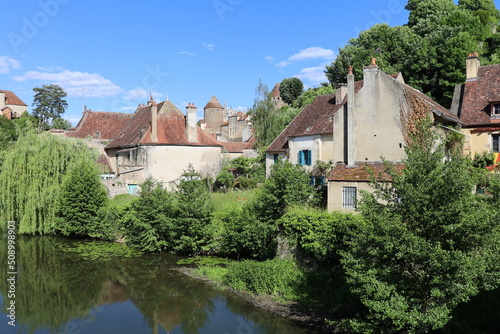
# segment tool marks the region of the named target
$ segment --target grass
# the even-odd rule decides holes
[[[194,270],[194,274],[195,274],[202,277],[208,278],[209,280],[217,285],[223,285],[223,279],[226,274],[227,274],[228,270],[229,269],[219,266],[215,266],[203,265],[198,268]]]
[[[110,200],[110,204],[111,204],[117,208],[121,209],[127,206],[131,203],[136,199],[139,197],[133,195],[127,194],[119,194],[121,195],[117,195]]]
[[[211,195],[215,208],[215,212],[222,212],[227,210],[234,206],[238,206],[242,207],[246,203],[247,203],[253,199],[256,193],[256,189],[251,189],[249,190],[232,190],[225,193],[212,193]]]

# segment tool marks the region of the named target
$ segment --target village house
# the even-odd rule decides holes
[[[12,91],[0,90],[0,115],[2,115],[8,119],[15,119],[20,117],[23,113],[27,111],[27,105],[14,93]]]
[[[471,53],[466,59],[466,80],[464,84],[456,86],[452,103],[451,112],[458,117],[464,124],[462,131],[465,135],[465,152],[470,154],[473,158],[476,153],[489,152],[500,153],[500,64],[481,66],[478,53]]]
[[[421,92],[405,84],[401,74],[387,75],[378,68],[374,58],[372,63],[363,69],[363,80],[355,83],[351,68],[347,78],[347,85],[338,86],[335,94],[319,96],[309,105],[305,107],[268,148],[266,152],[266,169],[268,173],[273,163],[281,157],[304,166],[312,175],[316,183],[314,165],[316,161],[333,162],[333,167],[328,179],[328,211],[354,212],[360,189],[371,191],[368,168],[377,174],[383,172],[382,156],[386,161],[395,163],[401,168],[400,162],[405,156],[404,148],[409,139],[409,133],[414,129],[416,120],[427,116],[431,117],[439,134],[444,137],[448,131],[455,131],[449,126],[460,125],[460,120],[446,109]]]
[[[171,101],[167,100],[158,104],[151,99],[146,106],[139,106],[130,119],[120,132],[104,149],[111,162],[111,167],[116,176],[115,182],[126,184],[129,193],[135,193],[138,189],[138,185],[144,182],[147,177],[151,177],[163,183],[168,189],[172,189],[180,178],[183,172],[190,165],[197,171],[207,175],[216,174],[220,168],[222,145],[198,127],[196,114],[197,108],[194,104],[188,104],[185,116]]]

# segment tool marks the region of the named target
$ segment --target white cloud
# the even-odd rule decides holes
[[[209,50],[209,51],[213,51],[216,45],[214,44],[208,44],[204,42],[201,44]]]
[[[302,69],[299,74],[294,77],[296,77],[304,81],[304,80],[307,81],[313,85],[317,85],[323,82],[327,82],[328,81],[326,76],[324,72],[325,68],[324,66],[320,66],[316,67],[311,67]]]
[[[82,116],[72,115],[65,115],[64,119],[68,120],[73,126],[77,126],[75,125],[80,121],[81,117]]]
[[[274,58],[270,56],[266,56],[265,58],[264,56],[265,61],[269,63],[270,63],[274,62]]]
[[[196,53],[185,51],[182,51],[178,52],[178,54],[183,55],[194,56],[195,54]]]
[[[46,71],[29,71],[20,76],[13,77],[15,81],[23,82],[29,80],[47,82],[45,83],[57,84],[64,88],[69,97],[105,97],[116,96],[124,90],[107,79],[96,73],[90,73],[54,68],[44,68]]]
[[[277,67],[284,67],[292,64],[293,63],[306,60],[323,59],[331,61],[335,58],[335,54],[332,50],[319,47],[310,47],[300,51],[300,52],[289,57],[286,61],[282,61],[276,64]]]
[[[121,110],[124,111],[134,111],[138,108],[137,107],[129,106],[125,107],[122,107]]]
[[[138,88],[130,90],[129,90],[125,92],[125,94],[124,99],[129,100],[137,101],[141,101],[144,103],[149,100],[150,96],[150,92],[147,90],[143,88]],[[164,95],[159,92],[154,92],[154,90],[151,94],[155,100],[160,100],[163,96]]]
[[[19,61],[13,58],[7,56],[4,56],[0,57],[0,74],[4,74],[8,73],[12,70],[20,69],[21,68],[20,63]]]

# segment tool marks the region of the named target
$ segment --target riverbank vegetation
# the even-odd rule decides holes
[[[233,259],[229,264],[199,266],[198,273],[234,290],[274,296],[280,302],[293,302],[303,309],[323,312],[338,331],[370,333],[423,333],[459,325],[450,320],[455,312],[467,312],[466,302],[476,297],[476,306],[497,294],[500,280],[499,186],[494,176],[482,173],[452,145],[440,144],[431,127],[422,125],[406,149],[405,170],[399,174],[388,162],[387,171],[393,182],[388,183],[373,177],[374,193],[364,193],[358,205],[358,214],[327,213],[318,208],[319,200],[306,172],[301,167],[282,161],[274,164],[270,177],[255,189],[235,190],[235,183],[214,194],[212,184],[189,167],[173,191],[168,191],[152,178],[142,184],[139,196],[122,195],[110,200],[103,193],[94,164],[95,155],[82,143],[45,134],[28,134],[4,152],[0,174],[0,207],[3,221],[17,220],[19,232],[25,234],[61,234],[115,241],[120,240],[143,252],[168,252],[181,255],[211,255]],[[256,166],[240,159],[245,178],[257,178]],[[489,195],[477,194],[471,191],[479,182]]]

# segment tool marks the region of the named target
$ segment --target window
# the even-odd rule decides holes
[[[139,189],[137,184],[128,184],[128,193],[132,195],[136,195],[138,193]]]
[[[310,179],[310,185],[315,186],[323,186],[325,182],[324,181],[324,176],[311,176]]]
[[[356,208],[357,194],[357,188],[355,187],[343,187],[342,196],[342,207],[345,209],[354,209]]]
[[[494,103],[496,104],[491,104],[491,119],[500,119],[500,103]]]
[[[308,165],[308,166],[312,165],[312,154],[311,150],[302,150],[298,152],[298,164],[303,165]]]
[[[493,152],[498,153],[500,152],[500,134],[493,134],[492,137],[492,146]]]
[[[276,163],[277,163],[279,159],[279,154],[274,154],[273,159],[275,164]]]

